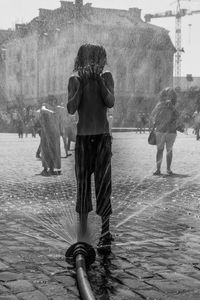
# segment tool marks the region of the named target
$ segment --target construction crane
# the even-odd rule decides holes
[[[182,47],[181,23],[181,18],[187,15],[190,15],[200,13],[200,10],[196,10],[184,9],[181,8],[180,4],[180,0],[175,1],[177,2],[176,11],[174,12],[171,10],[166,11],[162,13],[148,14],[147,13],[144,17],[146,22],[150,22],[152,18],[175,17],[176,22],[175,23],[175,46],[176,50],[175,57],[175,87],[180,87],[181,73],[181,55],[184,50]]]

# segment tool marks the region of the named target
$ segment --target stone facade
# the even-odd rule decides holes
[[[2,45],[5,43],[10,39],[12,39],[13,35],[13,31],[11,30],[0,30],[0,107],[5,106],[5,105],[7,101],[7,96],[6,79],[5,75],[6,73],[6,50],[4,46]]]
[[[60,100],[65,100],[67,95],[67,85],[68,79],[73,70],[74,59],[77,53],[79,46],[84,43],[98,43],[103,45],[106,49],[108,56],[108,68],[113,72],[115,83],[115,90],[117,101],[119,105],[118,110],[123,110],[123,105],[125,106],[135,101],[134,99],[140,97],[144,98],[153,97],[164,87],[172,85],[173,77],[173,57],[175,50],[172,44],[167,31],[162,28],[143,22],[140,17],[140,10],[136,8],[131,8],[128,10],[123,10],[95,8],[88,3],[83,6],[82,1],[75,1],[75,3],[68,1],[61,1],[61,7],[55,10],[39,9],[39,16],[35,18],[29,23],[24,25],[16,24],[15,37],[5,44],[6,52],[6,77],[8,101],[14,101],[18,98],[23,99],[23,102],[28,105],[43,101],[48,94],[56,94]]]

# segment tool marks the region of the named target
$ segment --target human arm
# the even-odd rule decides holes
[[[110,108],[114,106],[115,99],[114,94],[114,81],[111,73],[110,72],[106,72],[100,75],[99,75],[97,79],[100,87],[102,97],[105,104],[108,108]]]
[[[70,114],[74,114],[78,108],[80,104],[81,96],[82,92],[80,82],[77,76],[72,76],[69,78],[68,87],[68,98],[67,109],[69,113]]]
[[[154,108],[150,115],[149,121],[150,127],[153,127],[154,124],[156,124],[158,113],[160,109],[160,103],[157,103],[157,104]]]

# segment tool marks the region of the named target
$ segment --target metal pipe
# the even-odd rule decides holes
[[[95,251],[92,246],[84,242],[78,242],[69,247],[65,255],[66,256],[66,260],[75,263],[76,268],[77,280],[80,295],[82,300],[95,300],[92,290],[89,283],[86,271],[86,267],[87,267],[95,261],[95,255],[96,257]]]

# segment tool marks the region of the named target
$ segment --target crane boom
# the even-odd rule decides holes
[[[181,9],[180,4],[181,0],[177,0],[177,7],[175,13],[171,10],[166,11],[164,12],[152,14],[146,14],[144,17],[146,22],[150,22],[152,18],[162,18],[175,17],[175,49],[176,47],[175,62],[175,87],[180,87],[181,69],[181,53],[184,52],[184,51],[181,45],[182,40],[181,31],[181,19],[183,16],[196,14],[200,13],[200,10],[195,10]]]

